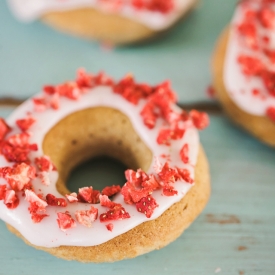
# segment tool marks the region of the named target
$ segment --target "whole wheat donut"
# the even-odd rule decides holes
[[[213,82],[218,98],[229,117],[236,123],[263,142],[271,146],[275,147],[275,96],[274,87],[275,83],[272,54],[275,42],[273,36],[275,28],[275,4],[271,1],[259,0],[240,2],[233,17],[232,21],[229,27],[225,29],[218,41],[213,58]]]
[[[76,80],[53,86],[45,86],[40,94],[28,100],[15,110],[6,122],[1,120],[1,144],[0,175],[4,181],[0,186],[0,218],[6,222],[9,230],[22,238],[28,244],[62,258],[84,262],[110,262],[134,257],[166,245],[177,238],[192,222],[203,209],[209,197],[210,189],[208,163],[199,141],[197,129],[204,129],[208,123],[207,114],[193,110],[189,113],[182,110],[174,104],[175,96],[168,82],[153,87],[146,84],[137,84],[130,75],[117,82],[102,74],[91,75],[80,69]],[[80,188],[78,194],[69,192],[65,184],[71,170],[81,162],[100,155],[111,156],[123,162],[130,168],[125,172],[126,180],[119,186],[110,186],[98,191],[90,187]]]
[[[197,0],[96,0],[71,0],[67,1],[49,0],[29,0],[27,4],[20,0],[8,0],[11,7],[17,17],[24,21],[30,21],[34,19],[40,19],[47,24],[58,30],[74,35],[89,39],[93,39],[114,44],[127,44],[142,41],[156,36],[164,32],[171,27],[196,5]]]

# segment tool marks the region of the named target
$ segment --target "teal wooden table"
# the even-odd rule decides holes
[[[210,162],[212,182],[212,194],[209,203],[201,215],[181,237],[165,248],[133,259],[111,264],[83,264],[61,260],[41,251],[36,250],[24,244],[22,240],[9,233],[4,223],[0,220],[0,275],[13,275],[24,274],[28,275],[61,274],[71,275],[80,274],[104,274],[203,275],[213,274],[244,275],[275,275],[275,151],[267,147],[229,123],[220,110],[214,106],[204,92],[211,81],[209,66],[210,56],[217,37],[228,22],[234,9],[235,1],[203,0],[196,10],[165,37],[149,44],[115,49],[108,52],[98,44],[80,40],[58,33],[38,22],[26,25],[17,22],[10,14],[4,0],[0,4],[0,116],[6,117],[15,107],[4,106],[4,98],[23,99],[37,92],[44,83],[56,83],[73,77],[76,67],[86,67],[89,71],[96,72],[102,69],[117,78],[129,72],[134,73],[140,81],[148,81],[152,84],[167,78],[171,79],[173,86],[179,94],[180,104],[195,104],[203,102],[203,107],[211,112],[211,126],[201,134],[201,139]],[[85,181],[89,175],[103,181],[101,169],[93,167],[88,170],[81,166],[72,176],[70,186],[74,185],[74,179],[78,177],[80,184]]]

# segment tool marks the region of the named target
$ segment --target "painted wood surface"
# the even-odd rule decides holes
[[[145,81],[154,84],[169,78],[177,92],[182,103],[187,103],[197,101],[208,101],[205,91],[210,82],[209,61],[216,39],[223,28],[229,21],[233,12],[236,0],[202,0],[197,9],[193,12],[175,28],[165,36],[149,44],[120,48],[109,51],[96,43],[74,38],[58,33],[39,22],[24,24],[16,21],[7,8],[5,0],[0,0],[0,98],[6,96],[16,96],[24,99],[38,92],[43,84],[50,83],[57,83],[74,78],[77,67],[83,67],[92,72],[104,70],[117,79],[128,73],[134,73],[139,81]]]
[[[24,244],[22,240],[9,233],[4,223],[0,220],[0,275],[37,274],[41,275],[53,273],[70,275],[81,274],[121,274],[147,274],[204,275],[209,274],[246,275],[275,275],[275,269],[275,150],[270,149],[231,124],[221,115],[211,115],[211,126],[201,134],[201,140],[210,162],[212,182],[212,193],[210,201],[206,208],[196,221],[175,242],[164,248],[136,258],[111,264],[83,264],[76,262],[69,262],[58,259],[44,252],[36,250]],[[0,116],[6,116],[12,109],[1,107]],[[103,171],[99,171],[94,177],[105,177]],[[85,174],[79,173],[80,180],[84,180]]]

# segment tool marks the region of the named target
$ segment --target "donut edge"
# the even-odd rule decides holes
[[[135,257],[163,247],[167,245],[179,237],[182,233],[195,219],[201,212],[207,203],[210,196],[210,178],[208,162],[202,146],[200,146],[197,164],[195,168],[195,181],[196,183],[180,201],[172,206],[159,217],[157,219],[146,222],[136,227],[125,233],[114,238],[107,242],[100,245],[87,247],[63,246],[52,248],[41,247],[33,245],[27,240],[13,227],[6,223],[8,229],[17,236],[23,239],[25,243],[37,249],[45,251],[59,258],[67,260],[74,260],[86,263],[89,262],[99,263],[104,262],[112,262]],[[106,229],[106,234],[108,233]]]
[[[222,106],[225,112],[233,122],[240,126],[247,131],[264,143],[272,147],[275,147],[275,123],[271,121],[268,117],[264,116],[257,116],[247,113],[242,110],[233,102],[229,96],[224,84],[223,77],[223,73],[226,51],[230,32],[230,28],[228,25],[224,30],[218,39],[214,52],[212,59],[212,72],[213,80],[212,84],[216,92],[216,95],[218,100]]]
[[[164,30],[158,31],[153,30],[143,24],[122,16],[113,14],[109,14],[90,8],[81,8],[72,10],[48,12],[41,17],[41,21],[59,31],[75,36],[90,40],[97,40],[108,44],[119,45],[133,44],[135,43],[147,41],[157,37],[165,33],[182,19],[198,5],[199,0],[194,0],[182,13],[179,19],[171,26]]]

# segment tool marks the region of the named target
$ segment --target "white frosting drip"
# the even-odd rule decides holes
[[[265,116],[267,107],[275,106],[275,97],[271,96],[268,92],[262,81],[257,77],[248,77],[242,73],[240,64],[238,62],[238,56],[241,54],[256,56],[270,68],[275,65],[270,64],[267,58],[259,51],[254,51],[245,46],[243,42],[241,44],[239,35],[235,29],[235,27],[241,23],[246,8],[248,4],[250,8],[259,9],[260,3],[256,1],[251,1],[250,6],[247,2],[245,6],[238,7],[231,22],[231,31],[227,45],[227,49],[224,66],[224,84],[229,96],[236,104],[240,108],[249,114],[261,116]],[[270,42],[270,47],[274,49],[275,47],[275,33],[273,28],[274,33]],[[258,89],[264,97],[252,95],[253,89]],[[266,31],[258,24],[258,31],[262,32]],[[275,5],[271,8],[275,10]]]
[[[48,12],[53,11],[61,11],[87,7],[88,8],[94,8],[108,13],[115,12],[102,5],[98,4],[97,0],[67,0],[63,1],[57,0],[7,0],[12,10],[18,19],[26,22],[31,21],[37,19],[42,15]],[[167,14],[163,14],[159,12],[154,12],[142,10],[138,11],[134,9],[131,5],[126,5],[122,8],[117,11],[120,15],[139,22],[147,26],[152,29],[157,30],[162,30],[167,28],[176,22],[180,18],[184,11],[188,9],[193,4],[194,0],[175,0],[175,7],[172,11]]]
[[[121,194],[116,195],[114,201],[122,204],[125,209],[130,214],[131,218],[119,221],[113,221],[114,227],[112,233],[105,228],[106,223],[101,223],[98,218],[90,229],[77,223],[77,227],[70,229],[65,232],[61,231],[57,224],[57,212],[64,212],[67,210],[71,213],[73,218],[76,210],[89,210],[92,205],[83,203],[68,203],[67,208],[51,206],[47,207],[47,213],[49,217],[43,219],[41,223],[33,223],[30,215],[28,211],[29,203],[20,195],[20,203],[18,207],[12,210],[8,209],[1,200],[0,205],[0,218],[17,229],[22,235],[34,245],[45,247],[57,247],[62,245],[77,246],[91,246],[101,244],[127,231],[144,222],[158,217],[172,205],[182,199],[192,185],[183,181],[177,181],[174,185],[179,194],[171,197],[163,196],[161,191],[154,191],[153,196],[159,205],[155,210],[151,218],[149,219],[142,213],[137,212],[136,207],[132,205],[125,204]],[[44,136],[57,122],[68,115],[77,111],[92,107],[104,106],[117,109],[128,116],[134,128],[137,133],[153,153],[164,164],[165,161],[159,156],[163,154],[171,156],[171,167],[177,166],[181,168],[187,168],[190,172],[191,177],[194,178],[194,168],[196,164],[199,147],[199,139],[197,131],[193,126],[187,128],[185,135],[181,140],[173,141],[171,146],[158,145],[156,140],[161,124],[160,120],[154,129],[150,130],[145,126],[141,117],[140,112],[146,102],[142,99],[136,107],[127,101],[121,96],[114,93],[110,87],[100,86],[85,94],[77,101],[70,100],[66,98],[60,98],[60,110],[55,110],[49,109],[43,112],[34,112],[32,116],[38,121],[32,126],[32,132],[31,143],[37,143],[39,150],[30,154],[30,159],[43,155],[42,146]],[[41,190],[44,195],[50,193],[58,197],[63,197],[58,192],[56,188],[56,183],[58,176],[58,172],[50,172],[50,186],[41,185],[40,179],[36,178],[33,182],[35,191]],[[25,117],[28,112],[33,109],[33,103],[30,99],[17,108],[11,116],[7,119],[7,123],[12,127],[16,128],[15,120]],[[189,164],[184,164],[180,158],[179,150],[185,143],[189,144]],[[12,165],[0,154],[0,167]],[[96,204],[100,214],[107,211],[107,208]],[[153,173],[154,160],[153,159],[151,165],[147,173]],[[5,184],[2,178],[0,184]],[[178,106],[174,106],[175,109],[179,110]],[[14,130],[11,134],[17,133]]]

